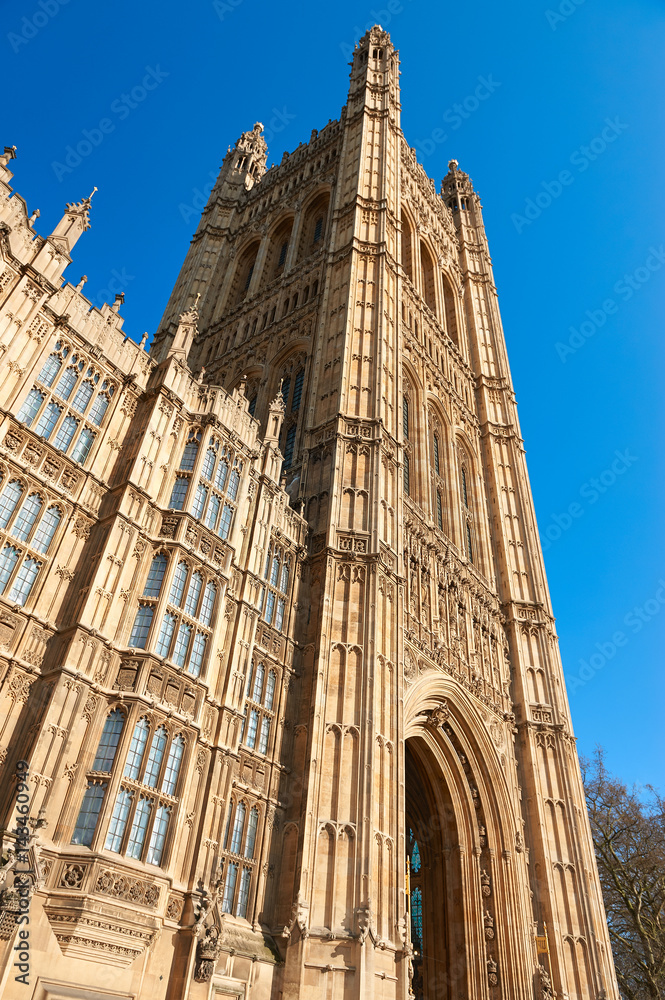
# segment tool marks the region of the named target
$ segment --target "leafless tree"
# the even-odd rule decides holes
[[[606,770],[603,750],[598,748],[592,761],[582,761],[583,776],[593,838],[620,990],[627,1000],[663,1000],[665,996],[665,800],[651,787],[630,789]]]

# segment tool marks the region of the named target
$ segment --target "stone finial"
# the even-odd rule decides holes
[[[89,212],[91,207],[91,200],[94,194],[98,190],[95,186],[91,194],[77,203],[67,203],[64,215],[53,233],[49,236],[49,240],[63,252],[69,255],[73,247],[82,233],[90,228]]]
[[[7,167],[9,160],[16,158],[16,151],[17,147],[15,146],[4,146],[4,153],[0,155],[0,167]]]
[[[282,380],[280,380],[278,391],[275,397],[269,406],[267,426],[265,441],[274,445],[278,444],[280,434],[284,418],[285,410],[285,404],[282,392]]]
[[[29,227],[33,227],[37,219],[40,217],[41,213],[39,209],[36,209],[29,218],[28,223]]]
[[[87,275],[82,275],[79,282],[76,286],[76,291],[81,292],[84,286],[87,282],[88,280]]]
[[[198,304],[200,297],[200,293],[198,293],[194,303],[190,308],[182,313],[180,317],[180,321],[174,338],[168,352],[167,357],[177,357],[179,360],[186,361],[190,351],[194,339],[198,333],[198,321],[199,317],[198,308]]]

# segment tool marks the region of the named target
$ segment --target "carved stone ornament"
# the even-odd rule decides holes
[[[541,965],[539,965],[537,970],[539,979],[539,1000],[554,1000],[555,996],[549,975],[546,969]]]
[[[196,966],[194,976],[195,982],[205,983],[209,982],[214,972],[216,963],[221,951],[221,943],[219,939],[219,931],[217,927],[213,925],[206,932],[203,938],[198,942],[197,947]]]
[[[428,724],[435,728],[441,728],[447,723],[450,717],[450,711],[446,700],[444,699],[436,708],[431,711]]]

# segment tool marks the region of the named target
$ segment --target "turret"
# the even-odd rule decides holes
[[[200,309],[201,326],[205,328],[210,319],[215,303],[210,299],[216,287],[212,279],[228,249],[225,247],[226,235],[239,201],[265,174],[268,148],[262,135],[263,125],[257,121],[251,131],[244,132],[225,156],[216,182],[204,211],[153,342],[151,353],[160,362],[167,354],[169,341],[174,335],[179,316],[198,292],[203,298]]]

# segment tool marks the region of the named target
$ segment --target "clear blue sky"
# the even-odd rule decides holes
[[[607,748],[610,767],[626,780],[665,786],[663,656],[665,555],[663,541],[662,391],[665,266],[665,186],[663,182],[663,120],[665,17],[662,0],[515,0],[509,5],[487,0],[442,5],[419,0],[311,5],[245,0],[86,3],[31,0],[4,6],[3,67],[10,104],[4,111],[2,143],[18,145],[14,186],[41,215],[37,231],[46,234],[55,226],[65,202],[79,199],[97,185],[91,229],[79,242],[69,280],[88,274],[87,294],[96,301],[119,278],[127,299],[122,311],[132,337],[155,329],[191,237],[203,198],[229,143],[258,119],[271,126],[270,156],[276,160],[338,114],[347,96],[349,50],[370,23],[382,23],[401,52],[403,129],[437,185],[451,156],[470,174],[482,197],[541,533],[550,532],[546,560],[580,750],[589,754],[597,741]],[[99,143],[65,172],[67,148],[84,140],[84,129]],[[481,76],[486,80],[482,101],[474,97]]]

